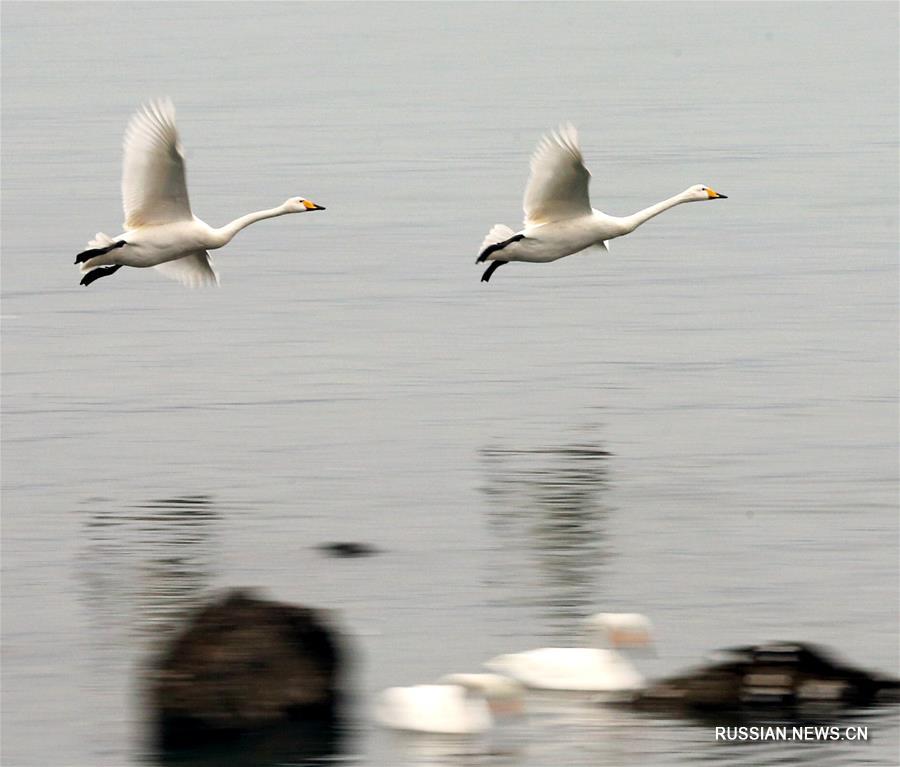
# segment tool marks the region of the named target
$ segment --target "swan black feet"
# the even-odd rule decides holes
[[[476,263],[480,263],[484,261],[492,254],[515,242],[519,241],[525,238],[525,235],[520,233],[513,236],[506,240],[492,244],[483,250],[478,257]]]
[[[508,261],[498,260],[494,260],[484,272],[481,278],[481,282],[489,282],[492,275],[499,267],[508,263]]]
[[[127,241],[119,241],[107,247],[90,249],[82,252],[77,255],[74,263],[77,264],[82,263],[96,256],[102,255],[126,245]]]
[[[117,270],[121,268],[122,264],[118,264],[107,267],[97,267],[86,273],[79,283],[82,285],[87,286],[98,279],[114,274]]]

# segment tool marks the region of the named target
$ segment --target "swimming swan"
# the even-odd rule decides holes
[[[444,677],[435,684],[388,688],[381,693],[376,702],[375,717],[382,726],[399,730],[450,735],[476,735],[490,730],[494,724],[494,716],[521,713],[522,686],[506,677],[493,674],[454,674]]]
[[[628,234],[651,218],[676,205],[686,202],[727,198],[705,185],[695,185],[681,193],[629,216],[623,217],[610,216],[591,207],[588,192],[590,174],[584,165],[575,127],[567,125],[543,138],[531,158],[531,173],[524,195],[525,228],[517,232],[502,224],[496,224],[483,241],[477,262],[492,261],[480,280],[487,283],[496,269],[511,261],[550,262],[595,246],[608,250],[608,240]]]
[[[98,232],[88,244],[90,248],[77,255],[76,261],[84,275],[80,284],[85,286],[102,277],[109,276],[123,266],[154,267],[163,274],[191,287],[219,283],[207,251],[225,246],[242,228],[262,219],[325,208],[300,197],[291,198],[278,207],[247,214],[220,228],[212,228],[191,213],[186,186],[184,160],[175,124],[175,111],[171,100],[165,99],[146,104],[132,118],[125,133],[122,184],[123,205],[125,214],[124,233],[113,237]]]
[[[638,614],[625,614],[603,613],[592,616],[588,622],[589,631],[601,634],[599,638],[608,648],[583,647],[579,648],[542,648],[524,652],[498,656],[484,665],[492,671],[508,675],[527,687],[539,689],[633,694],[645,686],[644,678],[617,649],[646,646],[650,643],[651,625],[647,618]]]

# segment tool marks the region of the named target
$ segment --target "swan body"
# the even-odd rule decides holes
[[[455,674],[443,678],[436,684],[388,688],[381,693],[376,701],[375,717],[379,724],[387,728],[416,732],[452,735],[478,735],[494,727],[494,715],[517,713],[521,710],[521,686],[507,678],[492,674]]]
[[[607,613],[593,616],[589,622],[590,629],[601,632],[605,642],[611,644],[610,648],[590,647],[551,647],[498,656],[484,665],[494,672],[506,674],[529,688],[552,690],[589,691],[631,695],[646,686],[644,678],[618,648],[646,645],[649,641],[650,623],[644,616],[636,614],[617,614]]]
[[[220,228],[213,228],[192,214],[187,194],[184,159],[176,128],[174,107],[168,99],[145,104],[132,118],[125,134],[122,185],[123,206],[125,214],[124,232],[114,237],[97,232],[88,249],[77,256],[75,261],[84,275],[81,284],[86,285],[125,266],[140,268],[154,267],[163,274],[192,287],[219,282],[208,251],[223,247],[242,229],[257,221],[290,213],[325,209],[301,197],[292,198],[277,207],[248,214]]]
[[[517,233],[503,224],[495,225],[482,243],[477,262],[492,261],[481,280],[487,282],[498,267],[511,261],[548,262],[583,251],[594,245],[606,251],[610,240],[626,235],[651,218],[679,204],[695,201],[727,198],[704,185],[695,185],[676,195],[629,216],[622,217],[612,216],[590,206],[588,191],[590,175],[584,164],[575,128],[568,124],[542,139],[531,159],[531,173],[524,196],[525,227]]]
[[[486,666],[493,671],[508,674],[527,687],[539,689],[577,691],[590,691],[611,693],[638,691],[644,687],[645,680],[629,661],[616,651],[597,648],[557,648],[547,647],[510,655],[502,655],[488,662]]]
[[[486,701],[482,698],[470,695],[461,685],[431,684],[389,688],[382,693],[376,705],[376,719],[382,725],[389,728],[410,731],[450,734],[475,734],[487,731],[492,725],[492,718]]]

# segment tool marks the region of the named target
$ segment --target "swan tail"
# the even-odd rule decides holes
[[[98,232],[93,236],[95,237],[88,242],[88,248],[93,249],[99,249],[106,248],[114,244],[116,240],[102,232]]]
[[[509,245],[519,241],[525,239],[525,235],[522,233],[515,234],[513,230],[506,226],[501,224],[497,224],[489,232],[482,244],[482,249],[476,261],[477,264],[490,258],[495,259],[500,259],[500,256],[493,256],[493,254],[504,249]]]
[[[481,246],[481,250],[485,249],[489,245],[498,243],[507,240],[514,235],[515,232],[509,227],[503,224],[495,224],[486,236]]]
[[[503,224],[495,224],[485,237],[480,248],[477,263],[484,261],[488,256],[488,251],[492,246],[507,242],[510,238],[514,236],[514,231],[509,227]]]

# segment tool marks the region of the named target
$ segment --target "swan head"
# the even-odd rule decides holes
[[[608,647],[615,649],[636,648],[648,648],[652,643],[652,624],[646,616],[635,613],[599,613],[591,617],[588,622],[589,628],[600,635]]]
[[[287,200],[283,206],[286,211],[290,213],[311,211],[318,210],[325,210],[325,207],[316,204],[311,201],[301,197],[295,197]]]
[[[707,185],[698,184],[689,188],[683,193],[688,201],[700,201],[714,199],[727,199],[727,195],[722,194],[717,192]]]

